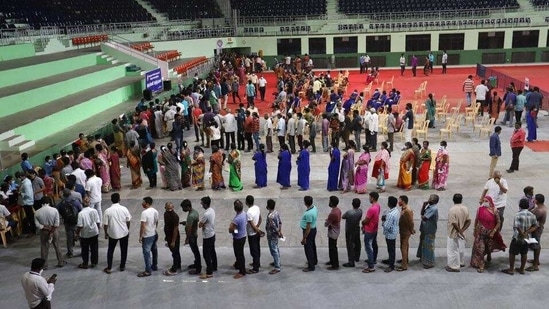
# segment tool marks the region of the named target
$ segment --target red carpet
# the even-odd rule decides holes
[[[525,143],[526,147],[530,148],[532,151],[537,152],[549,152],[549,141],[536,141],[534,142],[527,142]]]

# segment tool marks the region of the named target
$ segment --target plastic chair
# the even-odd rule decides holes
[[[0,237],[1,237],[4,248],[7,248],[7,240],[6,233],[8,232],[12,233],[12,237],[13,236],[13,232],[12,231],[11,226],[6,226],[6,228],[2,230],[0,230]],[[6,223],[7,225],[7,220]]]
[[[420,128],[421,129],[416,129],[416,135],[418,139],[419,139],[421,135],[424,135],[425,139],[427,139],[428,130],[428,126],[430,122],[430,120],[425,120]]]

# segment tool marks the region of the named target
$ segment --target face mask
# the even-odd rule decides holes
[[[486,202],[485,201],[482,205],[484,207],[488,207],[486,208],[490,207],[490,204]]]

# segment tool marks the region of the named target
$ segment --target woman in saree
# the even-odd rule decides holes
[[[224,161],[224,155],[216,145],[212,145],[212,154],[210,157],[210,168],[209,172],[211,173],[211,188],[214,190],[226,189],[222,172]]]
[[[435,128],[435,123],[436,105],[436,101],[434,98],[432,93],[429,93],[428,96],[427,100],[425,101],[426,115],[426,120],[430,120],[428,128]]]
[[[255,152],[252,158],[255,162],[254,164],[255,176],[255,184],[254,188],[262,188],[267,186],[267,162],[266,160],[265,145],[260,143],[259,147],[259,151]]]
[[[391,155],[388,149],[388,142],[382,142],[380,151],[377,154],[374,160],[374,166],[372,172],[372,177],[377,178],[376,185],[378,192],[385,192],[386,183],[385,183],[389,176],[390,166],[390,159]]]
[[[343,158],[340,170],[339,187],[340,190],[343,190],[343,193],[351,192],[352,186],[354,183],[354,175],[355,157],[356,143],[352,140],[348,140],[348,146],[347,151],[343,154]]]
[[[363,145],[362,147],[364,151],[359,157],[357,162],[355,164],[356,168],[355,179],[354,177],[355,184],[354,182],[355,188],[355,193],[359,194],[363,194],[367,193],[368,168],[371,160],[371,156],[369,151],[369,147],[367,145]]]
[[[121,189],[121,173],[119,156],[120,150],[114,145],[111,146],[111,151],[109,159],[110,167],[110,173],[111,185],[113,190],[117,191]]]
[[[111,184],[110,173],[109,154],[108,149],[104,148],[103,144],[96,144],[95,147],[97,159],[96,162],[96,169],[98,176],[102,179],[102,183],[103,183],[101,188],[103,193],[108,193],[112,189]]]
[[[190,153],[190,149],[188,148],[188,144],[185,140],[184,142],[183,140],[180,153],[180,162],[179,162],[181,169],[181,183],[183,188],[186,188],[191,186],[191,169],[192,159]]]
[[[140,150],[139,146],[135,144],[135,141],[130,141],[129,146],[126,152],[127,160],[127,167],[130,168],[131,176],[131,180],[132,184],[131,189],[135,189],[140,187],[142,183],[141,172],[141,161]]]
[[[429,175],[432,158],[431,151],[429,148],[429,144],[428,140],[423,142],[423,147],[420,152],[419,156],[420,166],[418,172],[418,187],[421,189],[429,189]]]
[[[114,138],[114,146],[116,146],[117,147],[119,156],[123,156],[125,152],[124,134],[125,132],[122,126],[122,122],[117,119],[114,119],[111,121]]]
[[[310,175],[310,155],[308,147],[310,146],[310,142],[308,140],[304,140],[302,144],[303,146],[299,153],[297,160],[298,177],[298,181],[299,191],[305,191],[309,189],[309,185],[310,183],[309,179]]]
[[[241,180],[241,155],[235,144],[231,142],[231,150],[227,160],[230,165],[229,178],[229,187],[234,191],[242,191],[243,187]]]
[[[193,159],[191,163],[192,180],[192,184],[196,189],[196,191],[200,191],[204,190],[204,184],[205,166],[204,151],[199,145],[194,147]]]
[[[334,142],[333,140],[329,151],[330,155],[330,162],[328,168],[328,172],[327,191],[334,191],[338,190],[338,176],[340,168],[340,151],[338,145],[339,140],[337,138]]]
[[[287,144],[282,144],[280,152],[278,156],[279,162],[278,167],[277,178],[277,182],[282,186],[281,189],[287,189],[291,187],[290,183],[291,165],[291,154],[289,148]]]
[[[488,254],[487,262],[491,262],[491,253],[496,252],[501,250],[504,251],[506,247],[499,231],[501,224],[498,212],[494,205],[492,196],[485,196],[481,204],[478,209],[474,224],[474,239],[472,247],[472,252],[470,266],[477,268],[477,272],[481,273],[484,272],[486,261],[485,263],[484,256]]]
[[[161,147],[162,152],[165,165],[165,171],[164,173],[166,178],[167,184],[167,188],[171,191],[181,190],[182,188],[181,178],[179,172],[180,166],[177,157],[177,152],[173,147],[173,143],[168,143],[166,147]]]
[[[449,172],[449,155],[447,149],[446,150],[447,145],[447,141],[441,141],[439,150],[437,152],[435,159],[435,168],[433,172],[433,178],[432,185],[433,189],[440,191],[444,191],[447,184],[447,180]]]
[[[412,146],[411,142],[405,142],[405,149],[402,154],[400,159],[400,163],[399,174],[397,182],[397,187],[406,190],[410,190],[412,186],[412,170],[414,165],[415,159],[414,151],[412,150]]]

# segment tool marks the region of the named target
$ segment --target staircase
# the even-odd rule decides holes
[[[34,46],[35,52],[38,53],[44,52],[46,47],[49,42],[49,38],[38,38],[40,39],[36,39],[33,44]]]
[[[149,12],[159,23],[168,21],[168,19],[166,15],[158,12],[148,1],[140,0],[135,0],[135,1]]]
[[[230,2],[230,0],[216,0],[217,4],[218,4],[223,15],[225,19],[225,24],[229,26],[230,22],[232,15],[232,10]]]
[[[336,17],[331,19],[339,19],[342,21],[348,18],[345,14],[339,13],[338,0],[326,0],[326,14],[331,17]]]
[[[27,140],[24,135],[16,135],[14,130],[10,130],[0,134],[0,147],[3,151],[7,151],[22,152],[27,149],[35,145],[35,141]]]
[[[520,6],[520,10],[524,12],[530,12],[535,10],[535,9],[530,0],[517,0],[517,1]]]

